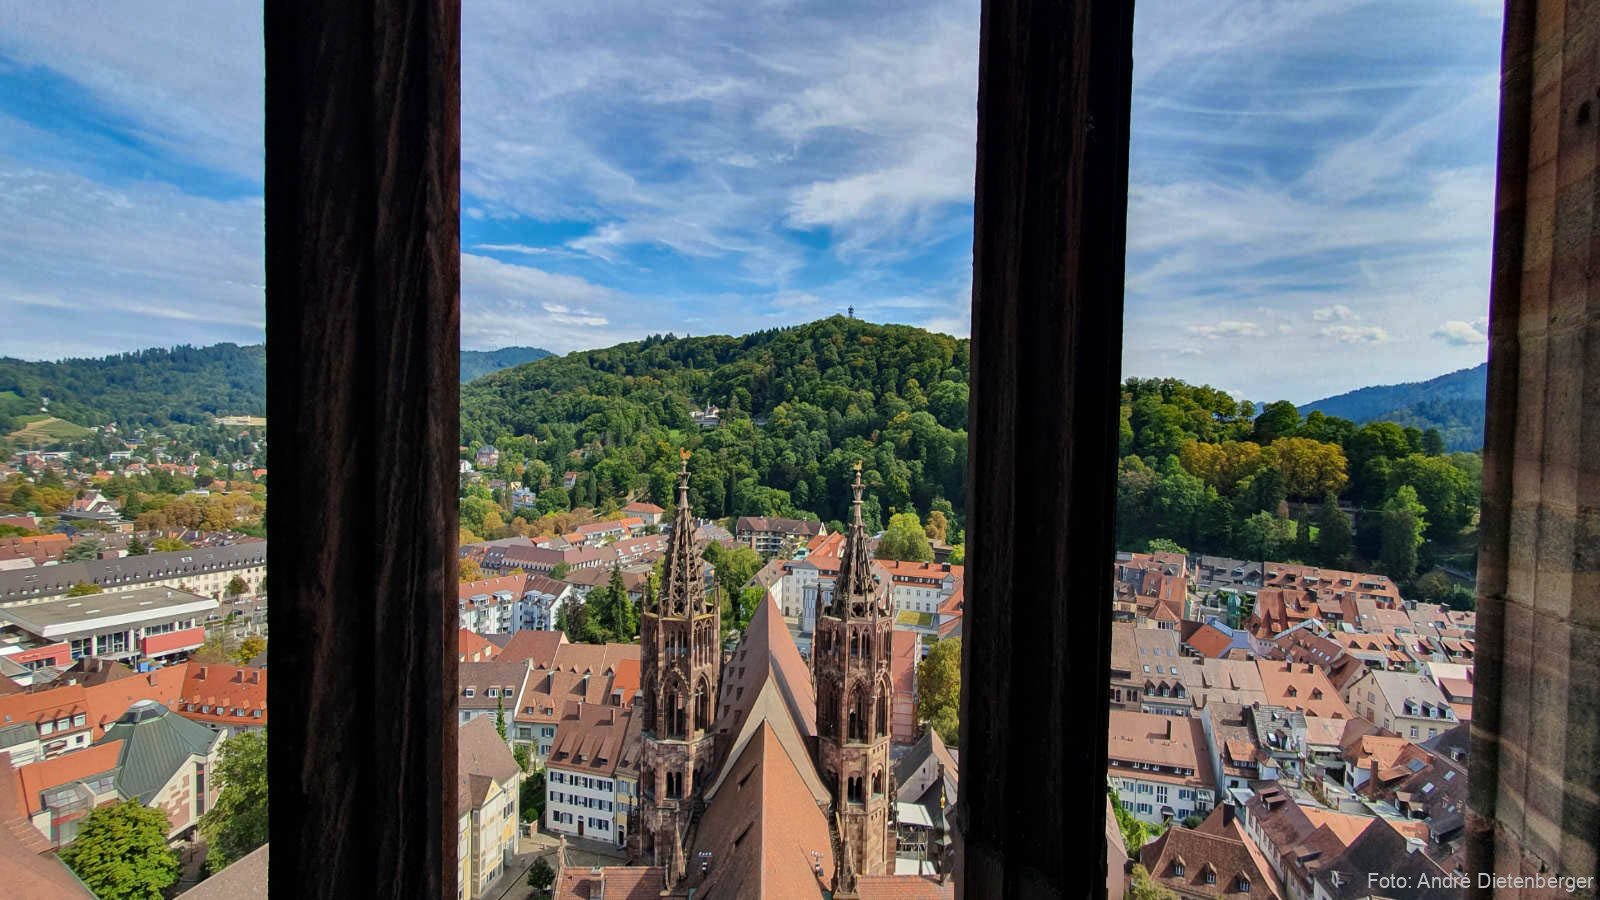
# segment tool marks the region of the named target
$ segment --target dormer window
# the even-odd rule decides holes
[[[473,698],[475,695],[475,689],[472,687],[468,687],[463,690],[463,697],[468,698]]]

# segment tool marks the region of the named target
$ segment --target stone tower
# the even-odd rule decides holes
[[[721,664],[720,609],[704,588],[703,563],[697,547],[688,494],[688,453],[685,449],[660,596],[648,598],[640,616],[642,742],[640,854],[648,862],[666,867],[669,888],[680,882],[687,866],[684,842],[715,768],[715,744],[712,732]]]
[[[819,611],[813,644],[813,673],[817,705],[818,769],[834,796],[837,834],[835,894],[853,895],[858,874],[892,874],[895,848],[889,813],[893,799],[890,795],[889,728],[892,687],[889,670],[894,616],[889,587],[875,577],[861,517],[862,485],[859,463],[856,468],[852,517],[831,598]]]

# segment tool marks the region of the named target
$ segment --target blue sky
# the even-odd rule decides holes
[[[474,349],[526,343],[564,352],[658,333],[739,333],[844,312],[966,335],[969,319],[978,3],[961,2],[536,4],[471,0],[463,5],[463,346]],[[1420,379],[1481,362],[1485,349],[1500,19],[1493,0],[1145,2],[1137,10],[1125,372],[1205,381],[1250,397],[1306,400],[1365,384]],[[99,354],[156,345],[262,339],[261,22],[250,4],[0,0],[0,354],[36,358]]]

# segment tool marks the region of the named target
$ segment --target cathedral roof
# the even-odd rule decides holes
[[[832,878],[834,862],[827,816],[809,783],[817,777],[802,744],[797,759],[792,738],[780,735],[785,716],[763,718],[730,756],[731,761],[716,785],[697,833],[686,885],[695,888],[694,896],[706,900],[751,896],[815,900]],[[821,866],[820,880],[813,866]],[[702,859],[707,867],[701,876]]]
[[[817,734],[815,718],[816,704],[809,669],[800,654],[774,600],[768,595],[758,606],[741,641],[723,670],[719,695],[721,704],[714,730],[737,734],[752,717],[751,709],[765,682],[775,682],[796,730],[807,738]]]

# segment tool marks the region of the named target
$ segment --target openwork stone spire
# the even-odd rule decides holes
[[[857,461],[853,485],[852,519],[847,531],[839,572],[833,591],[833,614],[840,618],[863,618],[877,611],[879,595],[883,593],[874,576],[872,560],[868,548],[868,540],[862,518],[862,465]]]
[[[702,611],[706,604],[704,588],[704,571],[696,546],[694,520],[690,511],[688,461],[691,454],[688,449],[680,450],[682,462],[679,478],[676,510],[669,538],[669,543],[661,590],[660,613],[666,616],[682,616]]]

